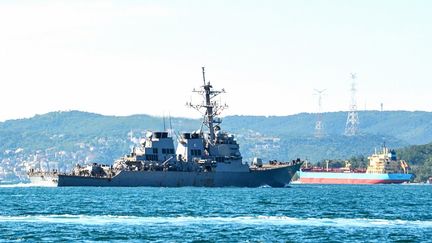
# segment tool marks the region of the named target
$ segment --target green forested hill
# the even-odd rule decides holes
[[[325,113],[323,117],[326,137],[320,140],[313,137],[315,119],[315,115],[306,113],[289,116],[230,116],[224,118],[223,128],[235,134],[241,142],[242,151],[247,158],[250,147],[254,147],[258,144],[266,144],[274,146],[268,148],[268,152],[294,156],[307,156],[314,159],[322,159],[330,156],[339,157],[368,153],[385,141],[389,146],[398,147],[407,145],[424,144],[432,141],[432,112],[418,112],[396,111],[389,112],[367,111],[359,113],[361,135],[356,137],[349,137],[343,136],[346,118],[346,112]],[[129,131],[138,132],[149,130],[163,130],[163,118],[144,115],[136,115],[124,117],[108,116],[76,111],[67,112],[53,112],[27,119],[11,120],[0,123],[0,150],[23,148],[30,150],[45,149],[53,146],[63,149],[71,148],[77,143],[84,143],[102,137],[114,140],[118,139],[127,140]],[[177,131],[189,131],[198,129],[200,125],[199,120],[180,118],[172,118],[172,128]],[[169,122],[166,118],[166,127],[169,128]]]
[[[432,141],[432,112],[426,112],[418,111],[414,112],[406,111],[386,111],[382,112],[376,111],[359,111],[360,126],[360,130],[362,134],[366,135],[370,134],[388,136],[389,140],[393,137],[410,144],[424,144]],[[313,129],[316,119],[316,114],[302,113],[297,115],[287,116],[272,116],[268,117],[258,116],[231,116],[224,119],[225,125],[235,130],[245,129],[260,130],[264,129],[273,134],[291,136],[312,136],[314,131]],[[340,135],[344,132],[347,114],[346,112],[332,112],[323,114],[323,119],[325,130],[328,135]]]
[[[106,116],[90,113],[74,111],[68,112],[54,112],[42,115],[38,115],[29,119],[11,120],[0,124],[0,136],[2,141],[0,144],[0,149],[15,149],[19,147],[25,148],[30,150],[43,149],[54,146],[61,148],[68,148],[76,143],[85,143],[95,138],[127,139],[129,131],[139,131],[163,129],[163,125],[162,118],[154,117],[146,115],[137,115],[125,117]],[[173,125],[180,126],[191,129],[197,126],[198,121],[187,119],[174,119]]]
[[[413,171],[416,175],[416,181],[424,181],[431,177],[432,177],[432,143],[422,145],[415,145],[406,147],[398,150],[398,154],[400,158],[410,162],[411,168],[412,166]]]
[[[324,159],[345,159],[360,155],[368,155],[385,141],[389,147],[398,148],[410,145],[424,144],[432,141],[432,112],[422,112],[392,111],[385,112],[370,111],[363,111],[359,114],[361,135],[354,137],[343,136],[346,119],[346,112],[324,113],[323,118],[326,136],[320,140],[313,137],[316,115],[305,113],[288,116],[229,116],[224,118],[222,128],[236,135],[244,158],[248,160],[256,156],[267,160],[271,159],[284,160],[300,157],[314,162]],[[128,152],[130,148],[146,130],[163,130],[163,118],[144,115],[137,115],[121,117],[113,116],[107,116],[77,111],[67,112],[52,112],[27,119],[11,120],[0,123],[0,167],[23,166],[40,161],[56,161],[62,166],[82,162],[96,161],[109,163],[114,159]],[[181,118],[172,118],[172,127],[177,132],[197,130],[200,126],[200,120]],[[171,126],[166,118],[166,127]]]

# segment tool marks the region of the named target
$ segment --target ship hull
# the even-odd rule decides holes
[[[159,187],[183,187],[187,186],[196,187],[258,187],[267,185],[273,187],[283,187],[289,184],[293,176],[299,169],[301,164],[294,165],[262,170],[252,170],[249,172],[188,172],[166,171],[122,171],[112,178],[101,178],[85,176],[61,175],[58,176],[58,187],[71,186],[85,186],[108,187],[136,187],[140,186]]]
[[[350,173],[318,172],[308,172],[298,171],[299,178],[299,182],[303,184],[398,184],[408,182],[412,179],[413,175],[412,174],[392,173],[381,174],[367,173]]]

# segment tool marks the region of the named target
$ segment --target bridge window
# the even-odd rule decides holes
[[[153,161],[158,161],[158,157],[159,156],[155,155],[146,154],[145,156],[146,160]]]
[[[194,156],[201,156],[201,150],[195,149],[191,149],[191,155]]]
[[[162,148],[162,154],[174,154],[175,153],[174,149],[170,148]]]

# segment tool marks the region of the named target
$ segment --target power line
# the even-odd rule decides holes
[[[357,106],[356,93],[357,92],[356,85],[356,79],[357,77],[355,73],[351,73],[351,77],[352,81],[351,86],[351,100],[350,109],[348,113],[345,130],[345,135],[348,136],[354,136],[358,135],[359,131],[359,126],[358,128],[359,122],[359,118],[357,110]]]
[[[317,119],[315,125],[315,137],[317,138],[321,138],[325,135],[324,130],[324,128],[322,118],[322,98],[323,94],[326,90],[327,89],[321,90],[314,89],[315,93],[315,95],[318,95],[318,104]]]

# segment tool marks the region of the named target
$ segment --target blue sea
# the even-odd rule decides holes
[[[432,186],[424,185],[292,185],[287,188],[79,188],[32,187],[26,184],[0,186],[0,241],[38,241],[55,242],[62,241],[87,242],[100,241],[121,242],[128,241],[141,242],[145,241],[168,242],[328,242],[432,242]]]

